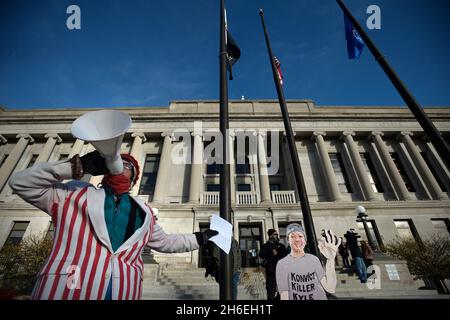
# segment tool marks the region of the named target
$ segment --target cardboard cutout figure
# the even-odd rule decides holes
[[[277,263],[276,270],[276,279],[279,293],[282,300],[326,300],[327,298],[325,291],[329,293],[334,293],[336,287],[335,258],[341,240],[336,238],[331,230],[327,230],[324,237],[319,240],[318,246],[321,253],[327,260],[325,270],[323,268],[318,257],[304,252],[306,241],[306,236],[303,227],[296,222],[287,226],[287,237],[291,248],[291,252]]]

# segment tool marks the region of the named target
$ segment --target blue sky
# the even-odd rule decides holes
[[[169,0],[165,1],[141,0],[0,0],[0,104],[10,109],[50,108],[119,107],[167,106],[173,100],[219,99],[218,65],[219,27],[219,0]],[[366,47],[359,61],[347,59],[342,11],[333,0],[226,0],[230,30],[243,53],[234,68],[235,79],[229,83],[229,99],[277,99],[259,16],[258,9],[263,7],[274,54],[281,60],[285,81],[284,90],[287,99],[313,99],[317,105],[405,105]],[[449,0],[345,0],[347,5],[359,21],[365,25],[367,7],[374,3],[381,8],[381,30],[366,30],[419,102],[425,106],[450,106],[450,20],[448,16],[450,5]],[[66,28],[66,7],[76,3],[81,9],[81,30],[71,31]]]

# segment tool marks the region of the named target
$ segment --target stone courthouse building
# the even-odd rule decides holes
[[[403,107],[373,107],[317,106],[310,100],[290,100],[288,104],[297,147],[317,235],[325,228],[331,228],[340,236],[352,227],[364,238],[368,238],[363,225],[356,221],[356,205],[365,206],[368,216],[369,231],[379,246],[397,237],[425,238],[435,233],[449,234],[450,222],[450,176],[449,171],[409,110]],[[219,212],[219,166],[211,161],[218,154],[211,150],[219,129],[219,103],[215,101],[175,101],[167,107],[118,108],[132,116],[133,124],[124,137],[121,152],[129,152],[139,160],[143,174],[131,193],[146,200],[158,210],[158,223],[169,233],[191,233],[208,227],[211,215]],[[235,237],[239,240],[244,268],[256,266],[259,248],[267,239],[267,229],[276,228],[284,238],[286,224],[303,221],[278,101],[243,100],[230,102],[230,151],[231,167],[232,217]],[[63,109],[17,110],[0,108],[0,247],[9,242],[16,242],[30,234],[54,232],[48,215],[29,205],[13,194],[7,183],[11,174],[42,161],[56,161],[92,151],[92,146],[73,137],[70,132],[72,122],[81,115],[94,109]],[[448,142],[450,138],[450,107],[442,108],[427,108],[426,112]],[[201,266],[202,252],[179,254],[154,254],[155,261],[171,263],[182,262]],[[102,178],[85,176],[96,186]],[[174,155],[180,155],[177,159],[192,161],[174,161]]]

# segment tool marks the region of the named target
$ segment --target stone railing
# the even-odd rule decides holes
[[[274,204],[295,204],[296,202],[295,191],[291,190],[286,190],[288,191],[272,191],[272,200]]]
[[[248,191],[239,191],[241,192],[236,192],[236,198],[237,204],[242,205],[253,205],[258,204],[258,196],[256,192]],[[220,197],[220,192],[203,192],[201,195],[201,204],[204,205],[219,205]]]
[[[206,205],[219,205],[219,199],[220,193],[218,192],[203,192],[201,195],[201,204]]]
[[[238,191],[237,193],[236,191],[236,196],[237,204],[242,205],[253,205],[258,203],[258,197],[256,192],[250,191]]]

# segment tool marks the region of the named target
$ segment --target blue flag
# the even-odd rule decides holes
[[[349,59],[358,59],[360,56],[365,45],[362,39],[358,33],[350,20],[344,12],[345,30],[345,34],[347,42],[347,48]]]

